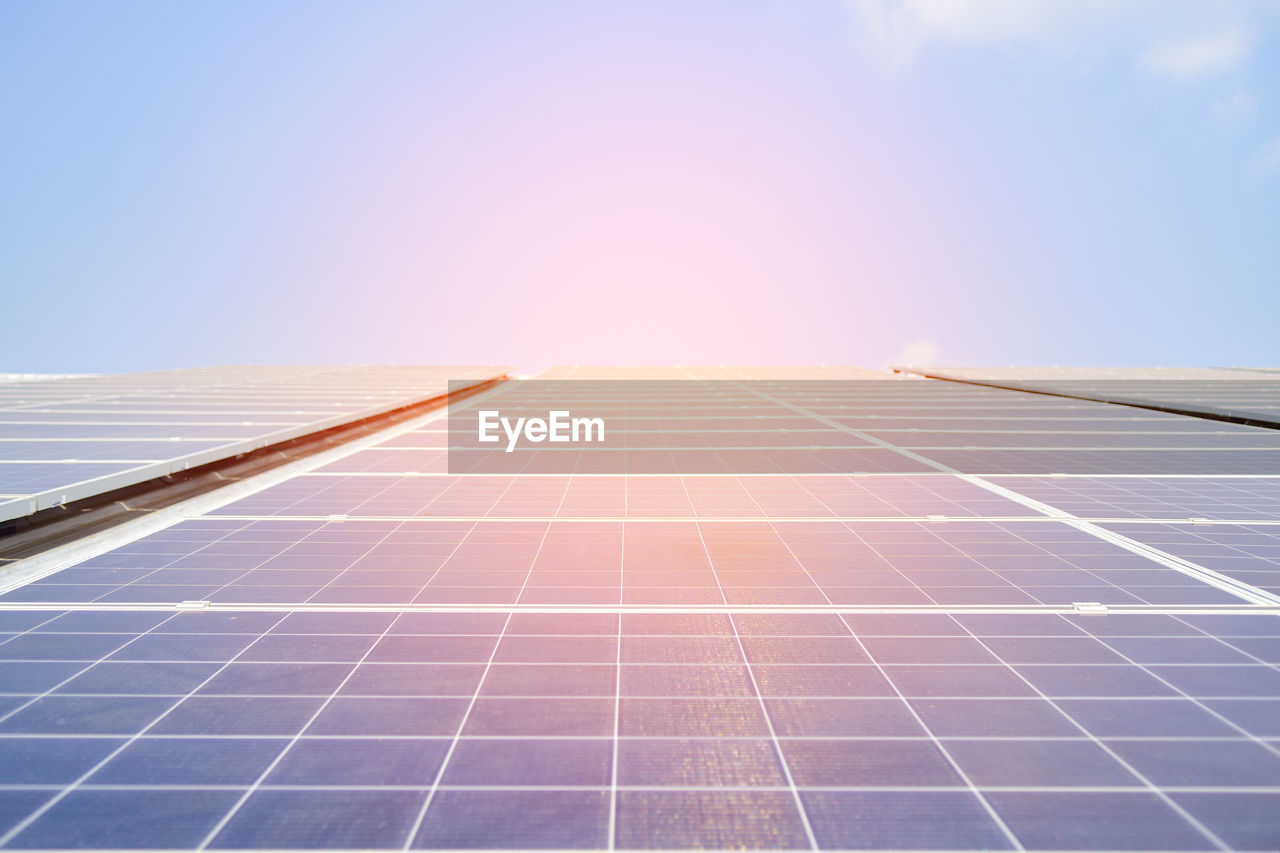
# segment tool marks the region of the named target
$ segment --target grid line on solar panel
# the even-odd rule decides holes
[[[964,474],[948,465],[944,460],[921,455],[912,450],[897,447],[868,433],[846,426],[842,428],[910,458],[926,462],[936,468],[957,474],[967,481],[1012,498],[1052,516],[1061,518],[1079,529],[1138,553],[1143,554],[1175,570],[1197,577],[1204,582],[1228,593],[1259,603],[1277,603],[1280,599],[1270,593],[1250,587],[1235,580],[1204,569],[1194,564],[1119,535],[1114,532],[1075,518],[1055,508],[978,477]],[[825,423],[837,425],[834,421],[798,405],[781,401],[789,408],[801,414],[808,414]],[[1227,451],[1216,451],[1218,460]],[[755,392],[766,397],[763,392]]]
[[[1077,721],[1073,721],[1080,731],[1088,735],[1092,743],[1099,747],[1126,771],[1137,779],[1162,801],[1220,849],[1227,849],[1227,845],[1201,822],[1191,815],[1166,792],[1114,749],[1097,737]],[[1035,683],[1018,671],[1019,677],[1030,687],[1039,698],[1054,703]],[[1170,687],[1176,689],[1173,685],[1139,665],[1140,669]],[[1257,742],[1280,758],[1280,750],[1271,747],[1263,741]],[[985,650],[992,651],[989,645],[976,637],[974,637]],[[1135,664],[1133,660],[1121,654],[1128,663]]]
[[[50,694],[77,726],[93,703],[114,708],[114,728],[52,740],[40,731],[16,731],[0,688],[0,751],[24,743],[47,759],[59,755],[51,742],[113,743],[136,734],[158,696],[175,699],[162,730],[150,730],[15,840],[31,846],[80,837],[104,811],[148,797],[162,816],[151,828],[171,845],[312,847],[334,842],[376,847],[541,846],[880,847],[1267,848],[1280,834],[1279,812],[1263,804],[1280,790],[1280,686],[1274,608],[1227,603],[1192,605],[1220,615],[1195,615],[1179,604],[1117,604],[1100,614],[976,613],[954,601],[930,613],[833,603],[836,578],[871,580],[872,570],[842,571],[839,558],[887,561],[903,589],[933,589],[926,575],[958,554],[995,574],[1024,573],[1015,589],[1051,582],[1063,559],[1085,574],[1151,571],[1146,558],[1106,540],[1046,502],[1054,517],[933,521],[901,516],[854,524],[826,518],[793,523],[771,516],[783,504],[765,502],[778,478],[654,478],[637,491],[598,480],[577,496],[570,481],[514,477],[480,485],[454,508],[530,505],[537,522],[501,518],[317,519],[209,516],[184,522],[78,571],[120,571],[141,560],[149,571],[311,572],[309,583],[332,590],[344,573],[369,588],[394,579],[391,561],[353,570],[362,559],[436,558],[413,573],[439,579],[458,556],[458,580],[511,571],[516,603],[546,579],[577,589],[623,590],[636,579],[660,589],[703,578],[718,595],[675,612],[629,604],[284,604],[236,614],[232,602],[177,616],[145,604],[84,605],[53,619],[0,604],[0,686],[25,679],[65,676]],[[1018,486],[1014,477],[991,485],[941,471],[912,478],[962,503]],[[168,626],[117,623],[117,629],[151,636],[115,660],[101,654],[104,623],[56,621],[147,618]],[[752,588],[815,596],[821,605],[733,604]],[[634,519],[645,495],[654,510],[683,495],[681,522]],[[565,525],[563,514],[608,499],[621,515]],[[191,695],[188,681],[234,656],[234,670]],[[765,515],[712,522],[692,510],[725,507]],[[50,705],[19,719],[18,728],[40,729],[56,710]],[[121,845],[136,830],[125,823],[100,836]],[[886,475],[851,481],[886,488],[902,480]],[[174,761],[213,750],[224,762]],[[1038,498],[1019,494],[1014,504],[1035,513]],[[597,574],[606,560],[617,561],[616,579]],[[65,775],[36,792],[64,790]],[[841,529],[839,542],[813,534]]]
[[[791,770],[771,719],[756,676],[748,662],[747,669],[753,691],[759,700],[768,732],[786,775],[786,780],[794,796],[811,847],[817,849],[818,843]],[[1018,847],[1019,843],[986,799],[938,740],[933,737],[934,745],[954,769],[965,786],[979,802],[1012,845]],[[728,617],[740,655],[744,661],[749,661],[739,630],[732,614]],[[717,576],[717,584],[720,588],[720,594],[726,604],[729,600],[722,583]],[[698,527],[699,537],[704,549],[709,552],[701,527]],[[834,603],[824,591],[823,596],[828,604]],[[794,551],[788,546],[786,551],[795,559]],[[865,648],[859,640],[859,645],[865,654]],[[806,573],[812,583],[812,577],[806,569]],[[900,699],[902,693],[895,691]],[[868,655],[866,659],[875,660]]]
[[[1155,545],[1164,550],[1255,587],[1275,594],[1280,593],[1280,525],[1199,523],[1194,525],[1161,523],[1114,523],[1107,526],[1135,539]]]
[[[406,837],[411,840],[419,836],[431,805],[437,794],[446,769],[457,748],[463,733],[467,726],[479,698],[481,688],[493,667],[499,648],[511,622],[512,614],[508,613],[498,634],[498,638],[488,656],[473,693],[450,742],[439,769],[432,781],[431,787]],[[549,524],[542,532],[534,558],[534,564],[545,545],[550,528]],[[532,573],[532,563],[522,585],[527,585],[529,577]],[[610,847],[613,844],[611,830]]]
[[[1188,575],[1062,521],[964,522],[724,521],[531,522],[467,520],[391,522],[278,520],[186,522],[11,590],[2,597],[5,602],[161,603],[204,599],[221,604],[683,605],[712,604],[787,606],[833,603],[858,606],[971,605],[1068,605],[1081,600],[1109,604],[1229,604],[1240,599]],[[533,554],[532,538],[545,536],[553,544]],[[719,585],[731,589],[727,603],[714,590]],[[632,549],[618,559],[624,536]],[[618,568],[601,565],[613,555]],[[369,541],[384,543],[366,552]]]
[[[1207,477],[1193,478],[1104,477],[1016,478],[993,478],[993,482],[1007,486],[1031,497],[1056,505],[1076,516],[1097,519],[1132,518],[1231,521],[1280,521],[1280,478],[1261,476],[1243,478]]]
[[[563,497],[562,495],[562,501],[560,502],[563,502]],[[686,492],[687,494],[687,490],[686,488]],[[684,488],[683,486],[682,488]],[[509,483],[508,484],[509,486]]]
[[[1015,392],[992,389],[966,389],[941,383],[931,384],[926,393],[910,387],[913,383],[851,383],[851,399],[859,399],[859,392],[884,412],[889,399],[896,399],[911,406],[900,411],[918,418],[925,411],[972,415],[1001,411],[1025,415],[1031,410],[1054,414],[1059,419],[1070,414],[1069,423],[1097,423],[1101,417],[1112,427],[1126,426],[1134,433],[1125,443],[1135,443],[1151,427],[1159,427],[1158,432],[1187,433],[1193,448],[1212,440],[1214,449],[1225,449],[1224,443],[1267,443],[1276,441],[1271,430],[1204,422],[1176,415],[1149,413],[1142,416],[1114,417],[1117,407],[1098,403],[1067,404],[1057,401],[1035,402],[1039,399]],[[1158,471],[1163,465],[1193,473],[1220,457],[1168,448],[1136,455],[1107,452],[1105,444],[1119,439],[1112,437],[1094,441],[1105,446],[1089,451],[1087,439],[1079,439],[1085,445],[1073,451],[1056,452],[1043,447],[1033,454],[1000,452],[955,457],[951,460],[976,473],[1056,473],[1060,470],[1114,471],[1117,462],[1134,466],[1136,470]],[[880,425],[872,414],[851,422],[845,417],[851,407],[840,405],[814,405],[802,400],[809,410],[828,417],[841,424],[872,430]],[[1269,457],[1243,457],[1236,459],[1235,465],[1252,466],[1261,460],[1270,465]],[[986,408],[957,409],[952,403],[958,400],[979,403]],[[376,462],[376,470],[395,470],[389,459]],[[519,389],[504,392],[519,400]],[[874,393],[855,391],[858,387],[874,389]],[[922,408],[921,401],[932,401],[934,406]],[[954,425],[965,428],[967,421],[961,420]],[[1172,440],[1168,435],[1158,443],[1168,443]],[[628,421],[643,421],[641,417],[630,417]],[[952,451],[966,451],[962,444]],[[992,436],[987,443],[995,442],[999,436]],[[737,418],[745,424],[750,419]]]
[[[296,745],[306,727],[315,722],[357,671],[360,664],[366,660],[378,643],[373,643],[356,664],[337,685],[325,700],[320,704],[304,726],[253,782],[231,809],[208,831],[199,846],[203,848],[212,842],[223,829],[228,827],[230,823],[280,763],[281,759]],[[379,639],[384,639],[395,623],[394,619],[389,621]]]
[[[675,478],[604,475],[594,477],[556,475],[538,478],[516,475],[424,477],[393,474],[364,477],[315,473],[276,486],[215,511],[218,516],[374,516],[392,518],[475,516],[524,516],[625,517],[648,516],[700,517],[717,515],[831,517],[1027,516],[1024,505],[954,477],[935,474],[872,479],[846,475],[826,478],[803,476],[769,478],[756,475],[716,478],[703,475]]]
[[[349,439],[342,444],[227,485],[219,489],[118,524],[107,533],[82,538],[8,565],[0,576],[0,593],[101,555],[119,545],[135,542],[148,536],[165,537],[165,530],[189,518],[196,518],[211,510],[323,465],[330,460],[357,452],[388,436],[393,436],[444,416],[444,412],[435,410],[369,435]]]
[[[479,636],[490,636],[495,660],[478,691],[454,694],[480,703],[498,697],[486,690],[485,684],[499,688],[499,695],[511,695],[501,685],[507,682],[505,673],[500,679],[494,673],[511,665],[496,661],[503,643],[541,638],[573,639],[577,630],[583,637],[611,638],[619,631],[625,640],[721,637],[733,644],[734,630],[742,643],[740,666],[760,674],[762,688],[755,698],[749,692],[722,694],[719,689],[682,695],[699,697],[682,701],[700,703],[709,711],[749,700],[784,729],[778,735],[782,760],[799,776],[804,813],[817,817],[819,829],[829,832],[843,824],[814,805],[820,793],[850,795],[854,791],[897,791],[917,795],[932,791],[966,790],[958,781],[939,778],[919,750],[935,740],[951,752],[957,763],[982,780],[973,785],[999,807],[1007,805],[1009,793],[1055,795],[1095,792],[1126,794],[1155,786],[1154,795],[1185,798],[1187,791],[1268,791],[1275,788],[1274,746],[1234,719],[1265,720],[1245,709],[1240,702],[1276,701],[1259,699],[1277,692],[1274,678],[1261,695],[1255,688],[1242,697],[1232,691],[1245,683],[1237,677],[1227,690],[1222,682],[1202,684],[1198,694],[1189,691],[1187,677],[1204,668],[1196,663],[1182,664],[1187,674],[1179,675],[1167,663],[1144,665],[1133,660],[1135,655],[1168,648],[1172,641],[1203,639],[1216,647],[1226,648],[1263,631],[1238,620],[1199,627],[1183,618],[1153,623],[1150,617],[1089,616],[1070,620],[1044,618],[943,617],[906,622],[897,617],[852,616],[835,621],[761,619],[750,615],[674,624],[669,619],[630,621],[629,628],[613,623],[561,623],[559,630],[549,630],[549,624],[524,622],[518,634],[510,630],[518,614],[499,614]],[[742,742],[714,765],[734,767],[751,754],[744,744],[761,742],[761,717],[754,713],[747,730],[725,717],[710,734],[686,734],[674,742],[666,726],[681,719],[651,715],[659,707],[643,697],[665,695],[627,677],[620,692],[625,708],[606,708],[614,681],[599,679],[600,692],[588,695],[578,701],[554,690],[565,709],[576,705],[585,712],[591,702],[603,701],[605,710],[623,714],[625,722],[619,741],[621,760],[626,762],[619,796],[622,799],[644,791],[667,791],[667,797],[705,790],[718,781],[677,776],[655,785],[655,778],[645,769],[648,761],[676,748],[676,755],[709,759],[713,755],[697,744]],[[588,743],[613,740],[604,727],[591,728],[608,715],[592,714],[579,718],[588,728],[568,730],[573,734],[536,734],[525,730],[518,738],[509,734],[464,733],[457,743],[468,748],[454,754],[460,763],[436,774],[466,773],[454,776],[455,784],[438,786],[437,792],[572,790],[555,784],[512,783],[506,764],[489,761],[483,741],[503,744],[511,757],[511,750],[524,750],[523,756],[556,755],[562,762],[568,753],[557,744],[572,749],[574,755],[591,754]],[[849,694],[847,688],[828,698],[804,686],[809,682],[782,680],[776,652],[802,637],[819,646],[830,638],[847,637],[875,663],[869,666],[885,679],[886,688]],[[85,781],[77,789],[89,793],[114,790],[178,790],[177,782],[112,783],[120,774],[174,767],[172,749],[188,748],[190,738],[181,738],[182,728],[156,739],[135,736],[134,726],[147,725],[145,712],[139,722],[100,735],[111,747],[130,737],[148,748],[127,756],[124,751],[113,752],[119,771],[99,765],[100,782]],[[342,692],[319,686],[305,694],[314,698],[285,734],[275,734],[268,756],[282,768],[288,760],[304,761],[314,774],[320,767],[347,767],[346,773],[360,773],[359,764],[315,763],[327,754],[344,756],[349,763],[355,754],[324,746],[337,736],[308,730],[326,717],[314,713],[317,702],[343,700]],[[993,764],[989,756],[1032,755],[1028,748],[1040,749],[1041,761],[1071,759],[1051,784],[1009,784],[1014,779],[1007,775],[1054,765]],[[351,781],[355,777],[328,777],[328,783],[299,785],[286,774],[257,787],[260,794],[276,795],[285,790],[348,791],[361,789]],[[271,635],[311,636],[315,623],[298,625],[286,632],[287,623],[262,620],[259,625],[238,628],[238,635],[260,644]],[[918,754],[914,771],[908,763],[895,784],[892,780],[866,784],[858,775],[884,766],[882,757],[892,755],[900,763],[904,756]],[[405,617],[388,614],[380,624],[356,625],[368,642],[364,644],[366,662],[371,648],[396,635],[397,622]],[[1154,702],[1179,711],[1163,714],[1176,728],[1136,738],[1132,733],[1149,724],[1144,708]],[[997,662],[989,664],[992,674],[1008,673],[1006,677],[991,679],[974,671],[983,668],[956,654],[958,641],[971,641],[973,649],[985,649]],[[419,633],[435,631],[440,638],[464,636],[458,630],[482,628],[473,619],[404,626]],[[206,620],[215,614],[192,614],[163,617],[174,636],[209,636],[197,628],[193,620]],[[1117,675],[1132,670],[1132,676],[1081,682],[1069,669],[1080,670],[1080,676],[1099,670],[1098,652],[1106,650],[1118,663],[1102,664],[1117,669]],[[1169,764],[1164,757],[1172,748],[1185,744],[1194,754],[1219,756],[1210,766]],[[733,790],[779,790],[774,775],[739,777]],[[821,702],[864,705],[867,712],[812,716],[809,712]],[[364,789],[416,791],[420,802],[428,786],[424,783],[395,785],[384,782]],[[273,686],[266,696],[288,696],[289,679],[275,678],[257,682]],[[1097,743],[1109,763],[1081,757],[1083,743]],[[250,733],[220,736],[220,742],[241,738],[261,747],[264,736]],[[42,633],[58,637],[57,626],[46,620],[23,634]],[[923,644],[911,654],[916,660],[932,646],[929,664],[912,663],[901,654]],[[341,737],[372,750],[376,743],[349,732]],[[106,625],[78,625],[81,636],[96,636]],[[832,731],[832,727],[854,724],[873,727],[858,733]],[[999,728],[997,734],[965,735],[974,725]],[[395,697],[378,698],[365,692],[370,708],[392,703]],[[605,773],[594,771],[592,778],[596,790],[605,790]],[[345,684],[352,685],[364,663],[347,670]],[[418,742],[438,742],[449,735],[418,735]],[[240,796],[248,782],[222,786]],[[371,716],[344,714],[345,726]],[[794,658],[784,657],[781,669],[795,671]],[[232,767],[249,760],[232,750]],[[202,698],[191,693],[177,695],[187,704]],[[9,745],[24,739],[6,732],[3,741]],[[182,715],[179,710],[162,711],[160,720]],[[1079,808],[1062,818],[1075,820],[1085,817]],[[205,772],[200,765],[188,763],[185,773]],[[159,625],[144,630],[143,635],[159,636]],[[1029,829],[1016,823],[1009,828],[1016,835]],[[127,641],[137,629],[120,626]],[[1183,645],[1179,652],[1185,659],[1193,647]],[[1009,737],[1010,726],[1028,734]],[[512,722],[511,717],[485,717],[487,720]],[[67,783],[49,785],[50,790],[65,790]],[[26,736],[25,740],[43,741],[37,732]],[[1196,826],[1182,813],[1181,826]],[[826,684],[850,684],[827,676]],[[1180,814],[1166,802],[1166,814]],[[215,693],[225,699],[234,699],[236,694]],[[582,650],[590,646],[574,645],[581,660]],[[939,659],[939,650],[955,649]],[[98,655],[91,651],[84,656],[91,661]],[[660,728],[633,728],[636,723]],[[224,813],[227,804],[219,803],[219,814]],[[476,784],[488,778],[497,784]],[[382,717],[384,726],[395,717]],[[601,700],[590,700],[589,695],[599,695]],[[403,753],[407,741],[398,742]]]
[[[149,723],[142,727],[82,773],[71,780],[70,784],[10,828],[4,835],[0,835],[0,846],[5,846],[36,820],[74,792],[77,788],[112,759],[126,749],[153,726],[159,723],[179,704],[161,702],[153,704],[154,711],[164,710]],[[43,699],[47,699],[59,685],[55,685],[24,704],[0,717],[0,724],[14,718]],[[187,692],[184,698],[188,699],[236,659],[238,655],[232,657],[224,664],[199,682]],[[148,632],[144,632],[111,651],[117,652]],[[286,617],[282,616],[275,620],[277,624]],[[98,660],[99,664],[106,658],[105,654]]]

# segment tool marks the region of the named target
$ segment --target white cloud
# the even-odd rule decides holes
[[[1280,172],[1280,136],[1276,136],[1264,144],[1255,154],[1253,160],[1255,168],[1260,172],[1271,173]]]
[[[890,65],[902,65],[930,44],[945,44],[1011,51],[1033,51],[1055,59],[1086,58],[1114,53],[1153,75],[1185,80],[1232,71],[1249,57],[1254,35],[1265,21],[1270,23],[1280,12],[1280,0],[849,0],[858,22],[864,46]]]
[[[881,58],[895,64],[905,63],[929,43],[935,42],[992,47],[1009,47],[1029,44],[1059,54],[1072,39],[1071,32],[1088,28],[1087,20],[1109,5],[1095,0],[1041,0],[1037,2],[1019,2],[1015,0],[852,0],[854,10],[863,27],[866,44]]]
[[[1242,31],[1228,29],[1218,33],[1158,43],[1144,51],[1139,60],[1141,66],[1153,73],[1181,80],[1219,74],[1232,70],[1248,56],[1251,48],[1250,41]]]

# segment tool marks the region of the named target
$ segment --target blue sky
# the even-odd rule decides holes
[[[115,371],[240,362],[754,363],[1144,364],[1278,364],[1280,299],[1280,3],[909,0],[905,2],[470,2],[268,3],[10,2],[0,6],[0,188],[0,278],[6,309],[0,371]]]

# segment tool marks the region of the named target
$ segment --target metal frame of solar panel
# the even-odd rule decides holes
[[[416,367],[292,367],[238,366],[105,376],[78,376],[0,383],[0,522],[182,471],[441,396],[449,380],[490,380],[508,369],[488,367],[430,368]]]
[[[776,393],[760,402],[897,461],[862,475],[449,475],[446,424],[437,413],[388,430],[383,440],[328,453],[276,477],[69,560],[49,554],[42,577],[0,593],[0,843],[3,847],[303,848],[1264,849],[1280,847],[1280,598],[1271,579],[1280,559],[1280,433],[1119,406],[848,370],[671,369],[649,372],[557,367],[546,378],[778,379]],[[526,383],[507,382],[460,405],[519,405]],[[841,378],[839,397],[790,392],[786,379]]]

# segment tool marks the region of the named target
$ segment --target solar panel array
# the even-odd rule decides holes
[[[506,373],[506,368],[480,367],[224,367],[109,376],[63,377],[0,382],[0,522],[191,468],[444,394],[448,380],[484,381]]]
[[[1145,406],[1246,421],[1273,426],[1280,425],[1280,370],[1265,368],[981,368],[897,368],[922,375],[1122,404]]]
[[[627,378],[688,378],[698,406],[653,398],[648,418],[632,399],[626,424],[633,447],[681,447],[680,440],[725,453],[799,432],[808,444],[858,449],[866,470],[795,474],[450,474],[446,420],[427,415],[299,474],[4,591],[0,609],[0,847],[290,848],[1273,849],[1280,845],[1280,547],[1276,544],[1280,443],[1270,430],[1096,403],[861,371],[699,369],[621,373]],[[519,410],[546,405],[544,388],[510,381],[458,405]],[[724,384],[747,379],[777,383],[770,394],[740,397]],[[609,379],[609,370],[555,368],[547,379]],[[841,379],[818,393],[800,378]]]

